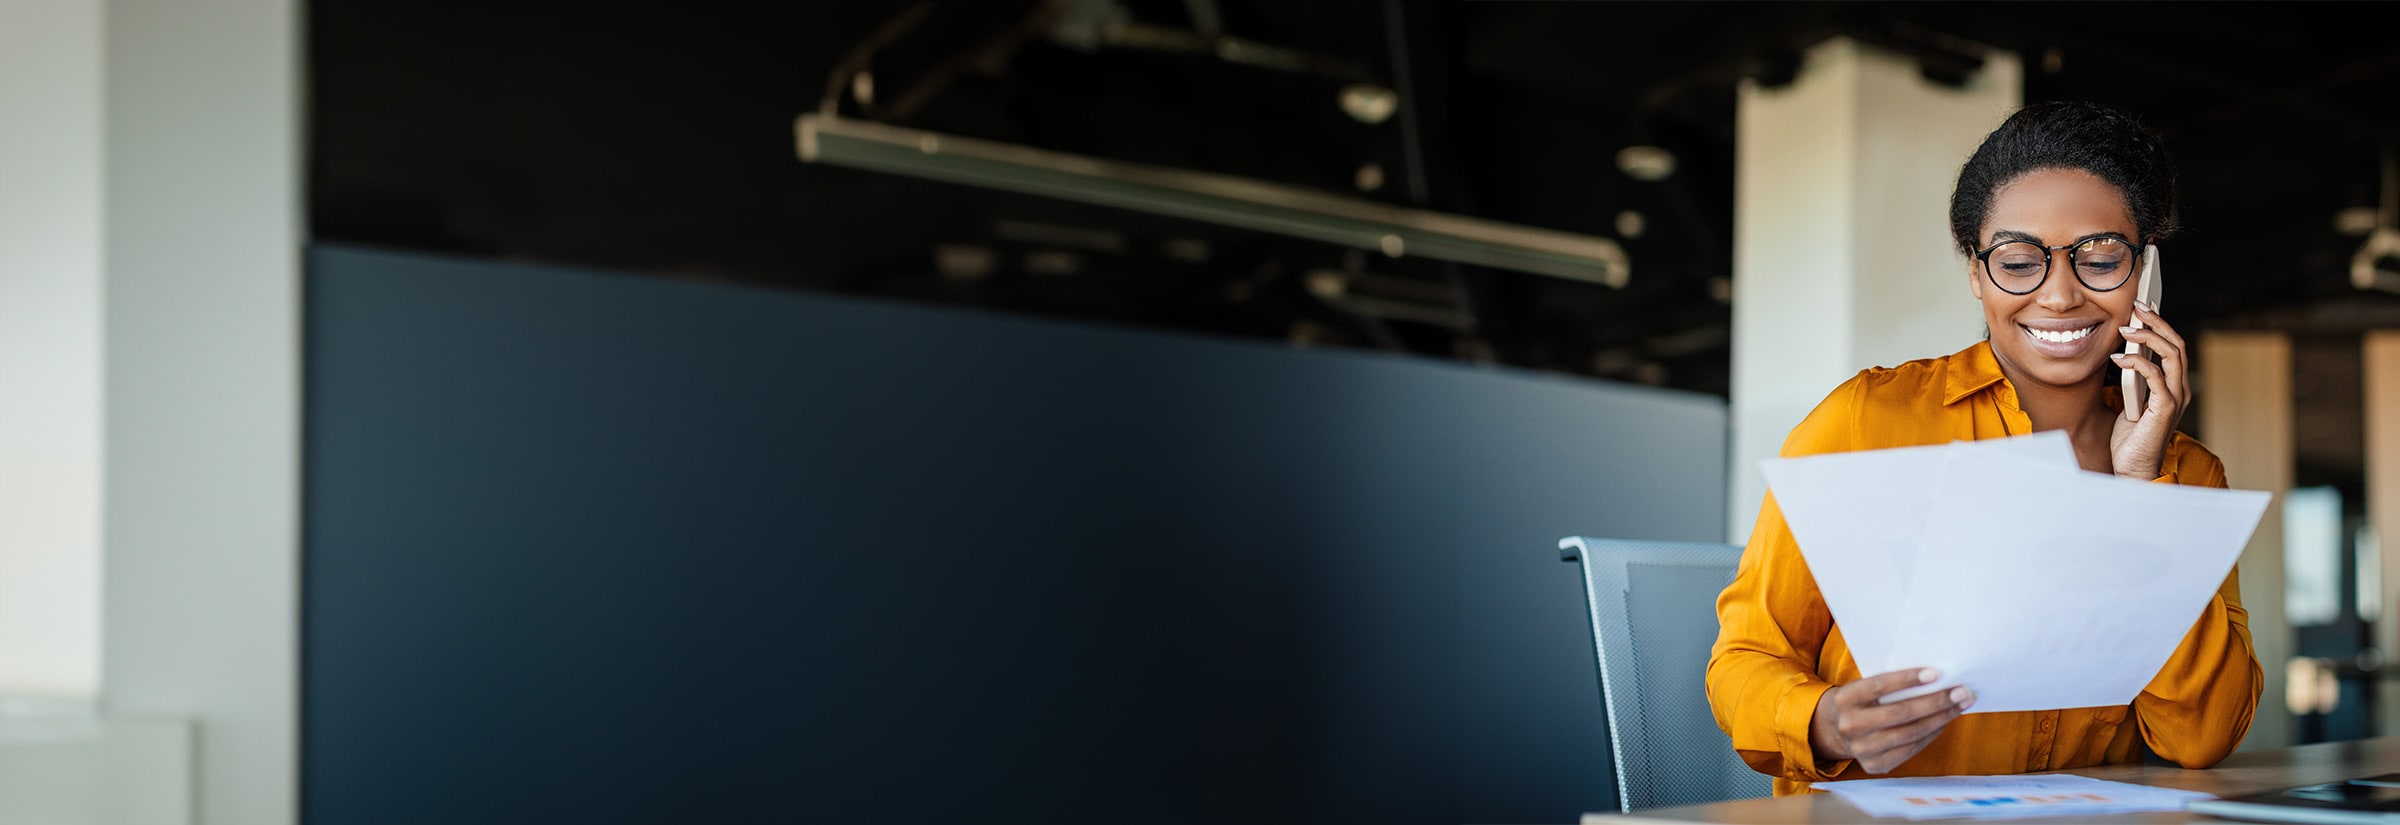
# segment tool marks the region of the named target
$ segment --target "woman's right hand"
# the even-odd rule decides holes
[[[1839,685],[1821,695],[1810,729],[1810,741],[1820,763],[1852,758],[1870,774],[1881,774],[1896,767],[1928,746],[1949,722],[1960,715],[1975,702],[1972,691],[1962,685],[1944,691],[1885,704],[1879,701],[1884,695],[1935,681],[1939,674],[1933,669],[1910,669],[1884,673]]]

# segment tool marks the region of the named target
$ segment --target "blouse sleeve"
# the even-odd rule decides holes
[[[2253,720],[2264,683],[2239,595],[2238,565],[2228,575],[2175,652],[2132,704],[2132,712],[2151,751],[2187,769],[2208,768],[2224,758],[2239,744]],[[2226,488],[2222,463],[2195,448],[2160,481]]]
[[[1831,616],[1771,493],[1766,496],[1733,580],[1716,602],[1720,628],[1706,672],[1706,687],[1713,714],[1741,758],[1756,771],[1803,782],[1827,781],[1850,766],[1849,759],[1819,764],[1808,736],[1817,701],[1833,685],[1816,677],[1816,665],[1832,624]],[[1854,379],[1828,396],[1788,437],[1781,454],[1786,457],[1839,451],[1849,446],[1859,395],[1859,381]]]

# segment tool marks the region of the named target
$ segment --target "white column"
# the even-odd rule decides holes
[[[297,321],[298,270],[297,11],[290,0],[0,0],[0,822],[291,823],[296,817]]]
[[[89,704],[98,694],[100,678],[102,144],[101,0],[0,0],[0,698]]]
[[[1731,394],[1732,434],[1728,541],[1745,542],[1766,489],[1758,463],[1777,454],[1786,435],[1829,391],[1861,369],[1953,353],[1982,335],[1980,308],[1969,292],[1964,258],[1952,248],[1946,211],[1958,169],[1989,132],[2022,103],[2020,68],[2013,54],[1993,50],[1982,70],[1962,89],[1925,81],[1912,59],[1839,37],[1811,49],[1794,84],[1772,90],[1745,82],[1738,99],[1734,321]]]
[[[2285,614],[2284,501],[2294,481],[2296,448],[2292,400],[2292,348],[2285,333],[2220,331],[2197,336],[2198,349],[2192,363],[2198,418],[2205,431],[2197,434],[2200,440],[2225,463],[2229,487],[2270,492],[2274,497],[2239,560],[2241,596],[2264,679],[2262,694],[2252,727],[2240,746],[2241,751],[2283,747],[2293,743],[2293,722],[2285,700],[2286,666],[2293,654],[2294,638]]]
[[[2400,667],[2400,331],[2377,330],[2366,333],[2362,341],[2362,372],[2364,401],[2365,473],[2367,520],[2378,537],[2380,569],[2380,609],[2373,631],[2374,644],[2382,653],[2386,668]],[[2400,735],[2400,681],[2387,677],[2377,681],[2375,735]]]
[[[297,819],[297,746],[300,254],[300,13],[295,0],[104,0],[105,414],[103,709],[112,715],[187,718],[197,723],[196,821],[208,825],[281,825]]]

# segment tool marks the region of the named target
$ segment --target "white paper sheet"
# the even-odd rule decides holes
[[[1976,693],[1976,713],[2126,704],[2134,698],[2172,654],[2234,565],[2271,497],[2267,493],[2150,483],[2079,471],[2061,475],[2003,457],[1952,455],[1941,478],[1891,657],[1896,661],[1922,661],[1944,672],[1932,689],[1967,683]]]
[[[1861,672],[1870,675],[1904,667],[1936,667],[1944,676],[1931,685],[1897,694],[1899,699],[1963,684],[1976,691],[1975,713],[2126,704],[2157,674],[2231,568],[2271,498],[2263,492],[2149,483],[2078,470],[2060,432],[1991,441],[1846,453],[1766,462],[1771,489]]]
[[[2071,472],[2077,466],[2065,433],[2055,431],[2007,438],[1769,460],[1762,465],[1775,499],[1794,534],[1824,598],[1864,675],[1917,664],[1889,661],[1894,629],[1901,625],[1901,597],[1912,581],[1915,553],[1945,457],[1957,452],[2008,454]]]
[[[1906,777],[1814,783],[1814,787],[1831,793],[1872,816],[1923,819],[1956,817],[1985,819],[2066,816],[2097,816],[2121,813],[2180,811],[2192,800],[2214,798],[2205,793],[2100,780],[2065,774],[2038,775]]]

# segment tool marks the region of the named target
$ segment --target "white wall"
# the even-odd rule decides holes
[[[0,0],[0,696],[91,701],[100,684],[101,400],[101,0]]]
[[[296,819],[300,171],[300,16],[294,0],[107,0],[105,20],[105,440],[106,448],[103,705],[111,714],[188,716],[198,723],[198,821],[212,825],[279,825]]]
[[[82,713],[55,715],[13,713],[0,721],[0,822],[9,825],[186,825],[192,821],[193,777],[189,762],[194,740],[193,724],[181,719],[97,719]]]
[[[1981,310],[1967,289],[1965,260],[1949,243],[1947,207],[1958,169],[1990,130],[2021,104],[2021,71],[2013,54],[1994,51],[1982,71],[1960,90],[1923,80],[1913,60],[1839,37],[1812,48],[1794,84],[1774,90],[1745,83],[1738,100],[1731,456],[1727,540],[1745,542],[1767,488],[1758,463],[1777,454],[1788,431],[1834,387],[1863,368],[1949,354],[1980,339]]]
[[[299,153],[297,12],[292,0],[0,0],[0,775],[0,820],[15,822],[193,822],[274,825],[296,820],[296,767]]]

